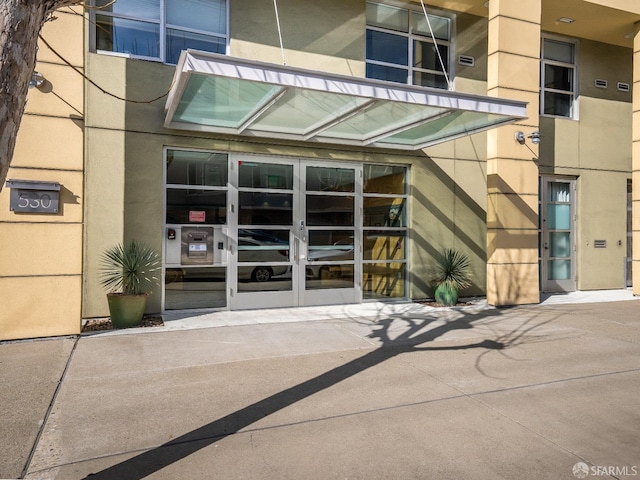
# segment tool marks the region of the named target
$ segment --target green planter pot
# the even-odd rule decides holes
[[[457,289],[446,283],[442,283],[436,288],[435,293],[435,299],[438,304],[445,306],[456,306],[458,298],[458,293]]]
[[[134,327],[140,325],[144,314],[148,295],[147,294],[133,295],[128,295],[120,293],[109,293],[107,296],[112,325],[117,329]]]

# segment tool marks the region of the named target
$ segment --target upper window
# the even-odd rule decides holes
[[[574,106],[576,98],[576,44],[551,39],[543,39],[542,46],[541,85],[541,96],[540,100],[541,114],[555,116],[574,118],[576,113]]]
[[[409,84],[441,88],[448,88],[447,76],[450,76],[451,19],[429,14],[427,19],[422,11],[414,11],[373,2],[367,2],[366,61],[366,77],[371,78]]]
[[[135,57],[153,59],[172,64],[177,63],[181,51],[189,48],[225,54],[227,42],[227,0],[119,0],[115,3],[111,0],[95,0],[95,50],[117,52]]]

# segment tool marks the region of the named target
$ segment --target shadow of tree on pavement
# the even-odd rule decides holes
[[[468,350],[477,349],[480,353],[479,358],[491,351],[504,351],[525,342],[532,331],[550,320],[536,322],[535,316],[526,320],[509,332],[492,338],[466,344],[443,342],[440,346],[431,343],[450,332],[473,329],[475,324],[481,321],[484,326],[499,318],[505,310],[501,309],[486,310],[481,312],[460,309],[457,318],[444,320],[438,311],[426,314],[408,312],[402,314],[381,316],[375,322],[375,329],[369,337],[380,342],[380,346],[362,356],[308,380],[281,391],[191,431],[166,443],[98,472],[90,474],[84,478],[92,480],[136,480],[141,479],[225,438],[233,435],[264,418],[377,365],[401,354],[445,350]]]

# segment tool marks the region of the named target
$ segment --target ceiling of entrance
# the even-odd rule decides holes
[[[396,84],[361,78],[332,75],[295,68],[244,60],[227,56],[189,50],[183,52],[177,66],[172,89],[167,100],[165,126],[169,128],[284,139],[414,150],[482,131],[526,117],[526,104],[522,102],[465,94],[438,89]]]
[[[632,35],[634,31],[634,23],[640,21],[640,0],[542,0],[542,12],[541,27],[543,31],[557,34],[586,39],[632,48],[633,44]],[[425,3],[431,6],[468,13],[474,15],[485,17],[489,16],[488,2],[484,0],[426,0]],[[572,18],[574,22],[567,24],[557,20],[561,18]],[[527,8],[527,1],[521,0],[522,8]]]

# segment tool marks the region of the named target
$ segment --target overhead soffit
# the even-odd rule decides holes
[[[640,0],[542,0],[542,12],[541,27],[543,31],[563,35],[591,40],[629,48],[633,48],[633,41],[630,36],[634,30],[634,24],[640,21]],[[486,0],[430,0],[424,2],[431,6],[478,16],[487,17],[489,12],[488,8],[484,6]],[[573,23],[568,24],[557,21],[563,17],[575,19]],[[524,9],[527,2],[522,1]],[[413,0],[415,4],[420,0]]]
[[[526,117],[526,104],[522,102],[453,92],[432,88],[418,87],[361,78],[334,75],[240,59],[211,53],[190,50],[183,52],[177,65],[173,85],[166,104],[165,126],[169,128],[284,139],[414,150],[482,131]]]

